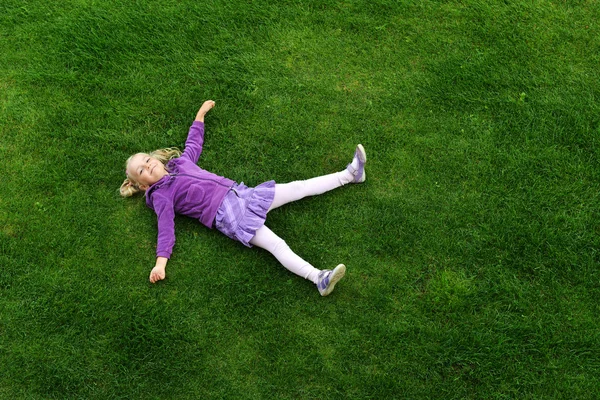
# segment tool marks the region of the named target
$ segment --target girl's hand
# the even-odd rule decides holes
[[[215,102],[211,100],[207,100],[209,101],[205,101],[199,110],[196,116],[195,121],[205,122],[204,121],[204,117],[208,112],[210,110],[215,106]]]
[[[151,271],[149,279],[151,283],[156,283],[157,281],[165,279],[166,275],[165,271],[166,265],[168,259],[163,257],[158,257],[156,262],[156,266]]]
[[[155,283],[160,280],[162,280],[167,276],[163,267],[154,267],[151,272],[150,274],[150,278],[149,279],[151,283]]]

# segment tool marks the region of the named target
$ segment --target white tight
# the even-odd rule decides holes
[[[269,210],[270,211],[283,205],[303,198],[309,196],[319,195],[344,185],[352,181],[353,177],[347,170],[306,180],[295,181],[283,184],[276,184],[274,200]]]
[[[270,211],[283,205],[306,197],[321,194],[344,185],[352,181],[353,176],[346,170],[340,172],[301,181],[296,181],[284,184],[276,184],[274,200],[269,210]],[[270,230],[267,226],[264,225],[257,230],[255,235],[250,241],[251,244],[262,248],[268,251],[275,256],[278,261],[286,268],[297,275],[316,283],[320,271],[294,253],[286,243],[286,242]]]
[[[286,268],[293,273],[311,281],[316,284],[319,271],[292,251],[285,241],[275,234],[265,224],[257,230],[255,235],[250,241],[251,244],[262,248],[268,251]]]

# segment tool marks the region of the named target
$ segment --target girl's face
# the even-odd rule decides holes
[[[163,163],[157,159],[147,154],[141,153],[133,156],[129,162],[126,169],[128,176],[139,184],[140,189],[147,190],[152,185],[168,174]]]

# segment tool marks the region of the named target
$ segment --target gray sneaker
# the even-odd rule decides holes
[[[317,286],[321,296],[326,296],[330,294],[333,290],[336,283],[345,275],[346,269],[345,265],[340,264],[332,270],[324,270],[319,272]]]
[[[365,149],[360,143],[356,148],[354,155],[353,162],[347,166],[347,170],[354,176],[354,180],[351,182],[357,183],[361,183],[366,180],[365,165],[367,159]],[[358,160],[356,169],[352,164],[356,160]]]

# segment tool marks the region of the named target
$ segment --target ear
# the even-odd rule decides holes
[[[148,185],[144,185],[140,184],[139,186],[138,184],[138,188],[143,191],[146,191],[149,187]]]

